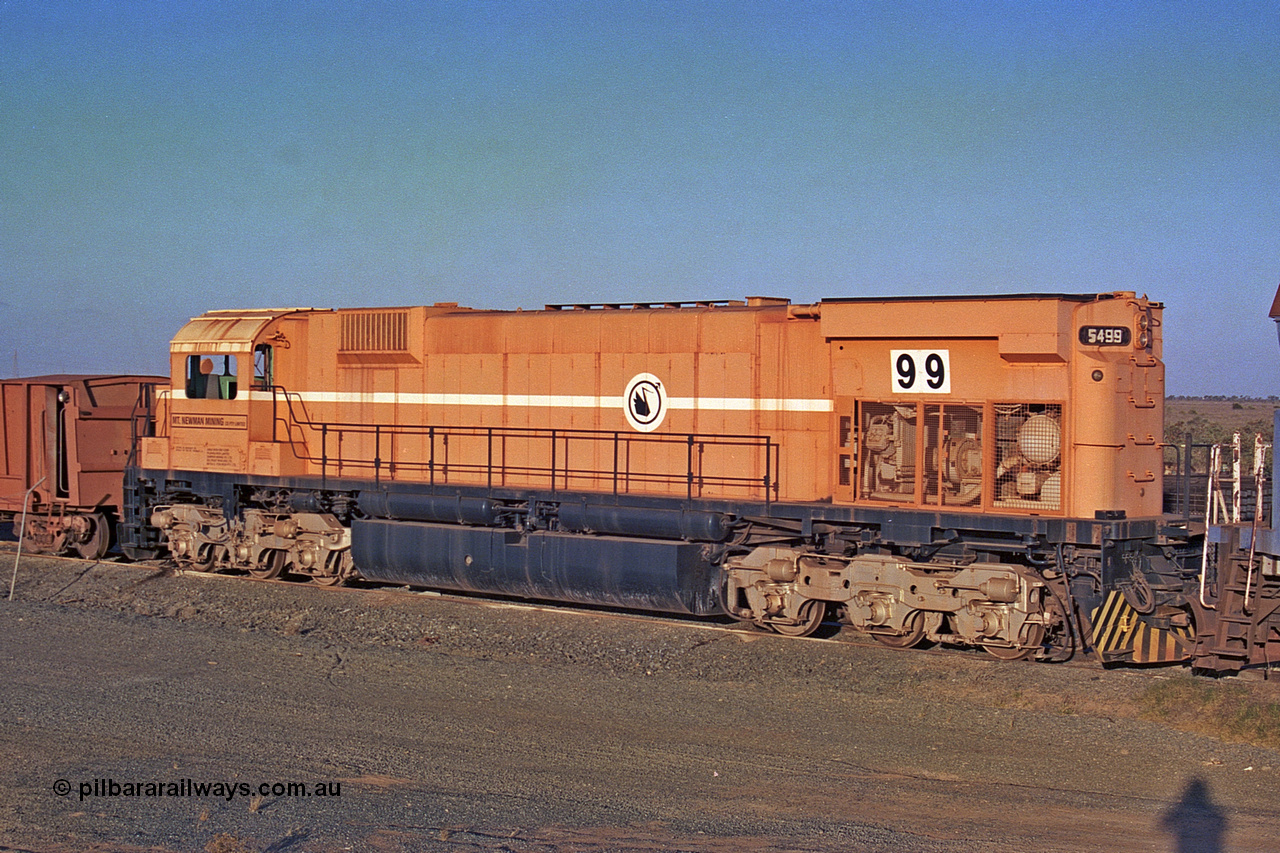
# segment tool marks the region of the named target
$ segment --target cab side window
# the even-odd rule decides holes
[[[258,344],[254,350],[254,388],[261,390],[270,390],[274,384],[273,367],[273,351],[270,344]]]
[[[186,395],[188,399],[235,399],[237,394],[237,386],[234,357],[223,354],[198,354],[188,356],[186,364]]]

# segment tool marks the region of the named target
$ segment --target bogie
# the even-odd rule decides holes
[[[1047,583],[1029,571],[1011,565],[974,563],[962,566],[913,562],[896,556],[874,555],[843,557],[808,554],[793,548],[763,547],[726,561],[728,610],[737,618],[775,627],[802,624],[801,614],[815,603],[840,611],[842,622],[891,646],[911,647],[926,639],[935,642],[984,647],[1000,657],[1005,649],[1020,656],[1039,650],[1052,615],[1045,605]]]
[[[151,515],[152,525],[163,532],[169,553],[180,566],[197,571],[232,570],[244,571],[260,579],[276,579],[291,570],[325,585],[341,584],[355,575],[350,558],[351,531],[334,516],[326,513],[278,513],[255,508],[243,510],[239,517],[228,519],[222,511],[206,503],[187,502],[156,506]]]

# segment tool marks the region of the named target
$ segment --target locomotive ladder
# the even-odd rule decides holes
[[[1251,663],[1265,663],[1280,657],[1274,645],[1268,649],[1268,637],[1272,617],[1280,608],[1280,597],[1260,597],[1258,569],[1244,554],[1247,550],[1240,547],[1245,525],[1223,527],[1224,539],[1218,546],[1228,557],[1219,561],[1216,609],[1199,611],[1204,624],[1198,626],[1193,662],[1195,669],[1218,673],[1232,673]]]
[[[1265,452],[1268,446],[1257,435],[1254,450],[1255,504],[1247,549],[1241,547],[1246,526],[1240,522],[1240,435],[1236,432],[1233,443],[1233,477],[1235,484],[1231,522],[1218,528],[1220,534],[1216,601],[1212,604],[1205,600],[1205,565],[1202,561],[1200,602],[1203,607],[1193,662],[1197,669],[1215,672],[1234,672],[1251,663],[1269,663],[1269,648],[1272,616],[1280,609],[1280,591],[1260,575],[1256,549],[1259,526],[1263,512],[1263,483],[1265,479]],[[1219,447],[1212,447],[1206,521],[1210,526],[1216,522],[1214,507],[1225,502],[1212,492],[1218,472],[1217,465]],[[1204,558],[1208,556],[1209,543],[1206,538]]]

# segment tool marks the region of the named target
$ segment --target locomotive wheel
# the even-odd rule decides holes
[[[194,571],[205,573],[213,571],[216,562],[217,552],[217,546],[207,544],[200,547],[197,556],[191,559],[188,564],[188,568]]]
[[[1040,648],[1043,642],[1045,634],[1045,629],[1043,625],[1031,625],[1026,628],[1025,645],[1013,648],[991,645],[983,645],[984,651],[1001,660],[1012,661],[1023,659],[1029,656]]]
[[[327,575],[314,574],[309,577],[313,583],[321,586],[328,587],[339,586],[346,580],[341,574]]]
[[[893,648],[905,649],[914,647],[922,641],[925,635],[925,627],[921,612],[917,610],[910,613],[903,623],[907,628],[907,632],[901,635],[877,633],[871,633],[875,640],[884,645]]]
[[[265,580],[273,580],[278,578],[284,573],[286,566],[286,551],[279,549],[271,549],[263,552],[258,563],[253,567],[249,569],[249,574],[255,578]]]
[[[83,560],[101,560],[107,552],[110,542],[109,528],[104,517],[97,512],[84,517],[90,526],[90,531],[83,541],[75,544],[73,548]]]
[[[794,625],[785,625],[772,622],[768,623],[772,630],[781,635],[793,637],[804,637],[813,634],[821,624],[826,614],[826,602],[811,600],[801,606],[799,613],[800,624]]]

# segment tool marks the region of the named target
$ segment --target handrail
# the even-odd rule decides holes
[[[8,597],[8,601],[12,601],[16,584],[16,580],[26,529],[26,523],[27,509],[31,496],[39,486],[43,484],[48,477],[44,476],[26,491],[23,500],[23,508],[18,533],[18,545]]]
[[[1256,557],[1256,547],[1259,524],[1263,511],[1262,483],[1265,477],[1265,452],[1268,445],[1263,442],[1261,433],[1255,436],[1254,465],[1254,475],[1257,486],[1255,490],[1255,506],[1251,532],[1249,554],[1247,564],[1247,575],[1242,608],[1246,614],[1250,613],[1250,600],[1254,575],[1254,561]]]
[[[1206,537],[1202,548],[1199,590],[1199,600],[1201,605],[1208,610],[1217,610],[1216,606],[1206,601],[1206,582],[1208,563],[1208,534],[1207,527],[1215,523],[1215,519],[1218,509],[1215,500],[1222,501],[1220,490],[1216,487],[1220,471],[1220,460],[1221,446],[1214,444],[1210,452],[1210,468],[1207,486],[1206,503]]]
[[[156,424],[156,408],[155,383],[138,383],[138,393],[130,417],[130,447],[125,467],[135,467],[138,463],[140,438],[154,436]]]
[[[636,485],[669,486],[683,484],[688,499],[709,486],[761,490],[766,502],[777,498],[779,491],[777,472],[779,446],[769,435],[682,433],[633,433],[621,430],[603,430],[502,426],[450,426],[435,424],[384,424],[313,420],[301,395],[273,385],[273,439],[288,441],[295,458],[319,465],[322,484],[345,468],[371,471],[375,482],[381,484],[385,473],[392,480],[401,472],[418,472],[432,485],[451,481],[451,475],[482,482],[490,488],[499,480],[514,478],[546,482],[553,493],[567,487],[573,477],[609,481],[614,494],[631,492]],[[701,464],[708,448],[745,448],[753,452],[764,476],[707,473]],[[684,466],[663,470],[632,470],[626,462],[635,446],[684,446]],[[507,463],[503,444],[514,440],[544,443],[543,453],[527,455],[525,464]],[[612,467],[575,466],[573,449],[581,451],[583,446],[606,447],[599,455],[612,459]],[[395,453],[395,443],[400,436],[423,440],[423,458],[409,461]],[[479,440],[469,461],[449,461],[450,443],[468,439]],[[356,436],[372,441],[372,455],[348,456],[342,444]],[[306,433],[319,436],[319,455],[315,453]],[[547,458],[547,465],[534,464],[530,458]],[[280,407],[288,414],[281,419]]]

